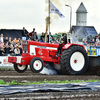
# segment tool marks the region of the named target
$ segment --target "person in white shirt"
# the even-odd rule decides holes
[[[0,39],[2,43],[4,42],[4,38],[2,33]]]
[[[14,51],[14,52],[16,56],[20,56],[20,50],[18,45],[17,45]]]

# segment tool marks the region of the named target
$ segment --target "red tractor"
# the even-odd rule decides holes
[[[62,48],[60,56],[57,56],[56,58],[56,53],[59,46],[59,44],[55,44],[39,42],[31,41],[22,41],[22,56],[9,56],[7,57],[7,61],[14,64],[14,68],[17,72],[22,73],[26,71],[28,67],[28,65],[30,65],[30,69],[35,73],[38,73],[42,71],[44,66],[47,64],[53,64],[51,65],[55,67],[53,68],[59,69],[57,68],[58,66],[63,73],[64,74],[68,74],[75,75],[82,74],[87,70],[88,64],[88,57],[85,49],[83,45],[74,44],[72,43],[68,43],[64,46]]]

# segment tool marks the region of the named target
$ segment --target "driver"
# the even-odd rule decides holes
[[[63,37],[61,37],[60,43],[58,49],[56,53],[56,56],[60,56],[58,55],[61,54],[61,50],[63,46],[67,43],[67,37],[65,36]]]

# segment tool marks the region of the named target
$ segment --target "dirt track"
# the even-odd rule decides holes
[[[65,99],[74,100],[81,100],[79,99],[85,100],[83,99],[88,100],[98,100],[100,99],[100,95],[99,91],[85,91],[83,92],[43,92],[37,93],[39,92],[29,93],[22,93],[7,95],[0,95],[0,100],[2,99],[7,100],[67,100]],[[100,76],[98,75],[92,75],[88,73],[88,75],[80,75],[76,76],[70,75],[45,75],[38,73],[36,74],[32,72],[29,70],[24,73],[20,74],[22,73],[18,73],[15,71],[7,70],[9,71],[0,71],[0,79],[2,79],[6,82],[11,82],[12,80],[16,80],[20,82],[21,82],[25,81],[23,82],[29,81],[33,82],[34,81],[43,81],[44,79],[49,80],[78,80],[76,79],[83,80],[87,80],[96,79],[94,80],[99,79],[100,81]]]
[[[81,80],[87,80],[96,79],[94,80],[99,79],[100,81],[100,76],[94,75],[75,75],[77,76],[71,75],[45,75],[38,73],[34,73],[28,70],[29,71],[27,71],[23,73],[18,73],[15,71],[0,71],[0,79],[2,79],[6,82],[11,82],[12,80],[16,80],[20,82],[25,81],[32,81],[30,82],[37,81],[43,81],[44,79],[49,80],[63,80],[61,81],[68,80],[78,80],[76,79]]]

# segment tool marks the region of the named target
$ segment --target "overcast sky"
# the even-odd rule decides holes
[[[45,19],[48,15],[48,9],[47,11],[48,5],[47,1],[49,0],[0,0],[0,29],[22,29],[23,25],[30,33],[34,27],[35,29],[36,27],[36,31],[39,33],[45,32],[46,27],[45,23]],[[82,1],[83,3],[86,8],[88,13],[87,16],[87,26],[94,26],[98,33],[100,32],[100,0],[51,0],[51,1],[62,13],[65,17],[66,18],[60,18],[59,15],[52,13],[54,14],[50,14],[51,16],[51,21],[50,30],[52,33],[53,34],[56,32],[68,32],[70,27],[70,8],[64,5],[66,4],[70,5],[72,8],[72,25],[76,25],[76,13],[75,13],[79,6]]]

